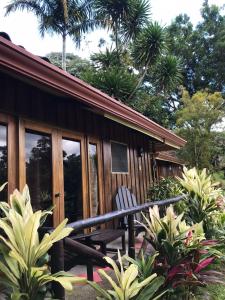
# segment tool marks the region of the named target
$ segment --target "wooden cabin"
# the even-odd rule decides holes
[[[153,180],[152,169],[153,156],[155,152],[182,148],[186,142],[181,138],[123,104],[64,71],[4,39],[0,37],[0,167],[0,183],[8,181],[8,195],[17,187],[21,189],[28,184],[34,209],[44,209],[54,205],[53,219],[49,222],[55,226],[66,216],[70,222],[112,211],[113,207],[113,199],[118,188],[122,185],[131,189],[136,196],[139,203],[143,203],[146,198],[146,193]],[[0,200],[7,200],[7,191],[0,194]]]
[[[183,169],[184,165],[185,165],[184,161],[178,158],[175,151],[163,151],[154,154],[154,160],[153,165],[155,176],[156,181],[159,181],[161,177],[162,178],[171,177],[175,178],[177,176],[181,176]]]

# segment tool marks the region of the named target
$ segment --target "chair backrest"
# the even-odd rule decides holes
[[[117,209],[118,210],[126,209],[135,207],[136,205],[137,207],[137,202],[136,198],[134,194],[130,192],[130,190],[124,186],[122,186],[118,188],[118,192],[115,198]],[[141,221],[141,217],[139,213],[135,213],[137,214],[134,214],[134,218],[139,221]],[[127,217],[125,217],[124,220],[125,225],[127,225]]]

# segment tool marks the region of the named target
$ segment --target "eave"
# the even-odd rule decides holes
[[[57,92],[76,100],[78,99],[82,102],[102,112],[107,117],[152,137],[173,148],[180,148],[185,145],[186,141],[168,130],[127,106],[77,78],[51,64],[32,54],[20,47],[0,37],[0,68],[10,73],[15,74],[21,78],[28,79],[43,86],[43,87],[50,88]]]

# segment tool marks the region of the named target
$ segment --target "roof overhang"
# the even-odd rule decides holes
[[[56,92],[73,99],[70,100],[78,100],[100,111],[105,117],[141,132],[173,148],[179,149],[185,145],[186,141],[173,133],[122,103],[114,99],[106,94],[55,66],[32,54],[20,47],[13,44],[5,39],[0,37],[0,69],[15,76],[19,76],[20,79],[28,80],[40,85],[44,88],[52,89]]]
[[[185,162],[184,161],[180,159],[175,156],[170,155],[170,154],[163,151],[163,152],[156,153],[155,155],[155,159],[160,161],[164,161],[180,165],[185,165]]]

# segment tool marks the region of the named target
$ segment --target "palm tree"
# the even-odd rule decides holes
[[[133,45],[132,54],[135,64],[138,69],[140,73],[140,78],[135,88],[130,95],[129,98],[130,100],[132,98],[142,83],[146,75],[149,70],[149,67],[154,66],[154,65],[160,56],[166,48],[166,35],[165,28],[162,27],[156,22],[151,23],[143,29],[134,41]]]
[[[149,16],[150,12],[150,8],[148,0],[94,0],[94,5],[96,12],[97,17],[102,23],[106,28],[110,29],[113,33],[115,38],[115,42],[117,51],[119,51],[119,47],[122,41],[127,41],[131,39],[145,26],[148,21]]]
[[[78,48],[80,45],[82,35],[90,30],[93,30],[97,23],[93,18],[92,1],[90,0],[11,0],[11,3],[6,6],[6,15],[17,10],[23,10],[25,9],[29,12],[33,12],[37,16],[39,23],[39,31],[43,37],[46,32],[51,34],[55,33],[61,35],[62,39],[62,67],[65,71],[66,67],[66,40],[67,36],[72,37]]]

